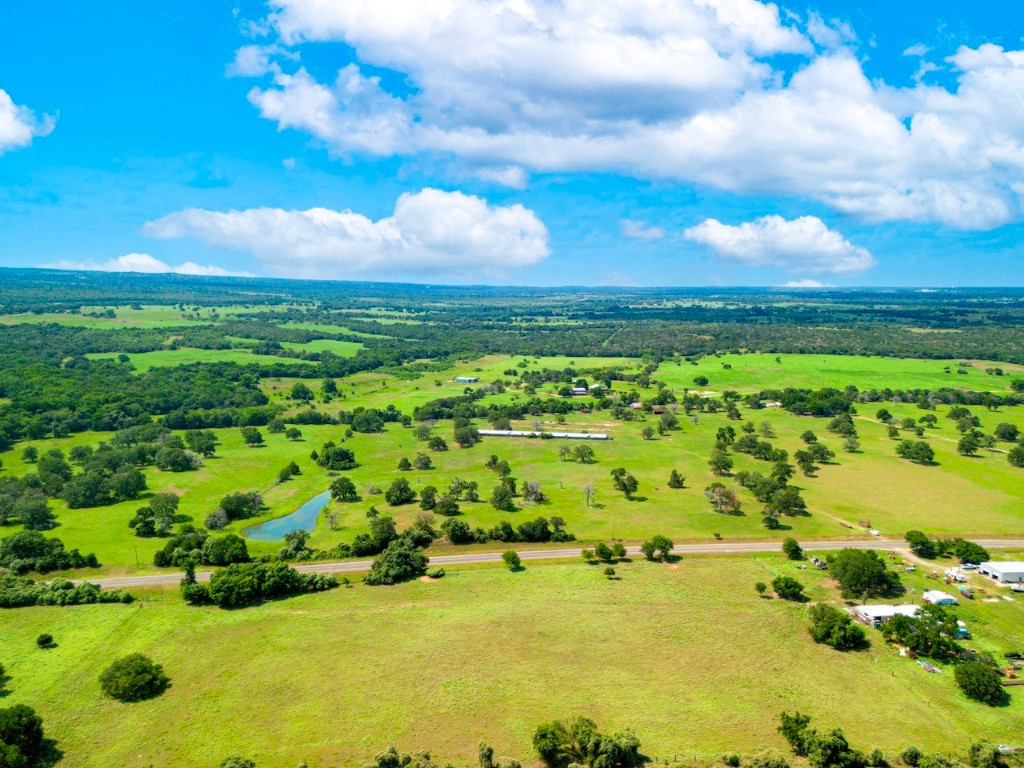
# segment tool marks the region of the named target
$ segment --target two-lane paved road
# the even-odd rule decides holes
[[[683,555],[734,554],[772,552],[780,551],[781,541],[724,542],[676,545],[672,554]],[[802,541],[801,546],[808,551],[836,550],[846,548],[885,550],[906,548],[906,541],[880,538],[843,541]],[[104,588],[120,588],[177,585],[183,577],[183,573],[166,573],[150,576],[113,577],[87,580]],[[330,573],[339,574],[368,571],[372,560],[345,560],[339,561],[294,564],[296,570],[303,573]],[[501,562],[502,552],[485,552],[435,556],[429,559],[430,566],[438,566]],[[579,558],[582,552],[581,548],[567,548],[518,551],[523,561]],[[987,549],[1011,548],[1024,550],[1024,539],[1003,540],[997,539],[971,539]],[[211,574],[210,570],[196,573],[197,581],[208,581]],[[628,555],[632,557],[641,555],[639,546],[626,547]]]

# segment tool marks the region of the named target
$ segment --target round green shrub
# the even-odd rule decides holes
[[[37,646],[42,649],[48,648],[54,644],[54,639],[52,635],[48,633],[43,633],[38,636],[36,640]]]
[[[170,681],[164,672],[162,666],[141,654],[132,654],[114,661],[100,674],[100,685],[106,695],[123,702],[137,702],[160,695],[167,687]]]

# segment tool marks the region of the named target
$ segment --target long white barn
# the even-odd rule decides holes
[[[478,431],[481,436],[510,437],[539,438],[546,435],[552,438],[565,439],[588,440],[607,440],[611,439],[609,434],[603,433],[559,432],[546,432],[515,430],[496,430],[482,429]]]
[[[1020,583],[1024,583],[1024,562],[1018,561],[988,561],[980,564],[978,569],[980,573],[989,576],[998,582],[1007,584]]]

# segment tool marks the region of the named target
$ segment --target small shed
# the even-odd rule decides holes
[[[928,590],[922,596],[922,601],[928,603],[941,606],[946,605],[958,605],[958,600],[954,596],[939,590]]]
[[[479,383],[479,377],[461,376],[454,379],[455,383],[464,383],[468,384],[473,383]]]

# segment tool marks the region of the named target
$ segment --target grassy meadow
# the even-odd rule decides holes
[[[684,361],[667,362],[661,365],[653,376],[679,391],[685,388],[719,392],[732,390],[745,393],[770,388],[796,387],[813,389],[827,387],[842,389],[851,384],[862,390],[877,389],[936,389],[948,387],[980,391],[1008,392],[1011,379],[1024,373],[1024,367],[1012,364],[981,361],[928,360],[862,356],[770,354],[749,353],[744,355],[726,354],[706,357],[692,363]],[[695,385],[692,379],[702,375],[710,379],[706,388]],[[1004,375],[1000,376],[984,372],[997,367],[1002,368]]]
[[[609,730],[634,728],[652,759],[712,759],[727,750],[748,753],[783,744],[775,729],[779,711],[799,708],[825,727],[841,726],[856,747],[884,749],[891,757],[910,742],[927,749],[960,750],[977,737],[1013,743],[1024,715],[1024,694],[1015,694],[1008,709],[969,702],[954,686],[950,668],[931,675],[883,644],[874,630],[868,652],[842,654],[813,643],[806,632],[806,606],[756,597],[753,583],[783,573],[800,577],[815,600],[836,598],[824,575],[768,555],[760,557],[686,558],[672,565],[637,562],[616,566],[621,580],[607,581],[598,568],[579,563],[532,565],[517,574],[497,568],[457,570],[439,581],[384,588],[357,586],[236,611],[188,607],[173,593],[150,593],[134,605],[23,609],[4,613],[3,655],[11,679],[5,704],[30,703],[60,738],[65,768],[117,766],[215,766],[232,754],[250,755],[260,767],[361,764],[392,743],[404,751],[428,749],[441,760],[474,765],[477,741],[485,737],[500,755],[537,763],[529,742],[536,724],[585,713]],[[126,706],[101,697],[96,677],[110,658],[142,651],[164,666],[173,684],[160,698]],[[1013,628],[994,647],[1024,645],[1024,602],[977,603],[963,609],[970,623]],[[39,652],[33,640],[43,630],[55,634],[57,648]]]

